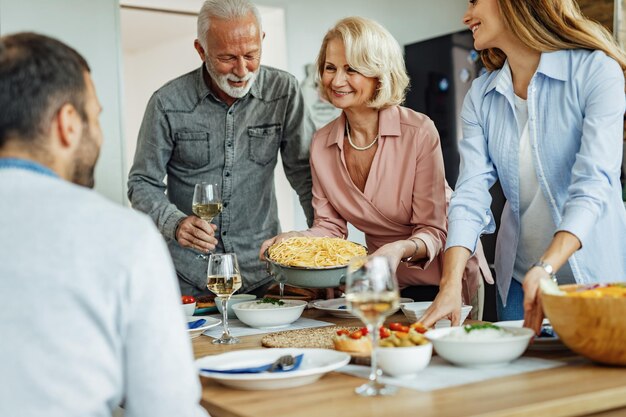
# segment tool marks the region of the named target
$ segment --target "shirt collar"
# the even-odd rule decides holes
[[[204,74],[206,73],[206,69],[204,64],[202,64],[196,73],[196,83],[197,87],[198,95],[201,100],[205,98],[209,95],[213,96],[217,101],[218,99],[213,93],[207,84],[204,78]],[[244,98],[249,94],[255,97],[255,98],[262,99],[262,84],[263,82],[261,74],[262,72],[260,67],[256,78],[249,92]]]
[[[400,113],[398,106],[391,106],[391,107],[383,109],[379,111],[379,133],[380,137],[401,136]],[[346,122],[345,113],[342,112],[340,116],[336,120],[329,135],[331,139],[326,146],[338,145],[340,149],[343,149],[344,138],[345,134]]]
[[[53,171],[47,167],[44,166],[31,160],[14,158],[0,158],[0,169],[11,169],[9,168],[26,170],[48,176],[58,178],[59,176]]]
[[[542,52],[539,64],[536,72],[557,80],[565,81],[568,79],[566,66],[567,50],[560,50],[552,52]],[[495,77],[493,77],[485,91],[486,94],[495,88],[499,92],[506,94],[512,87],[512,77],[508,60],[506,60],[503,66]]]
[[[536,72],[541,73],[548,77],[562,81],[567,81],[568,77],[567,72],[567,66],[566,64],[568,52],[567,50],[560,50],[552,52],[545,52],[541,54],[540,62]]]

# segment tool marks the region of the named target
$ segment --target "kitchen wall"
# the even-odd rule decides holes
[[[92,76],[103,110],[100,120],[105,139],[95,174],[96,190],[115,202],[122,203],[126,200],[125,191],[125,165],[123,139],[121,121],[121,70],[119,39],[119,6],[117,0],[53,0],[0,0],[0,35],[21,31],[34,31],[58,38],[78,50],[88,61],[92,70]]]

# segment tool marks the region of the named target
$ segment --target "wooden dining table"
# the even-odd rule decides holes
[[[470,417],[545,416],[555,417],[589,415],[605,417],[626,416],[626,368],[605,366],[593,363],[568,350],[539,352],[528,350],[525,355],[562,361],[565,365],[549,369],[525,373],[426,392],[401,388],[396,395],[384,397],[361,397],[355,394],[354,389],[366,380],[338,372],[330,372],[312,384],[288,389],[248,391],[235,389],[223,386],[211,379],[202,377],[202,404],[213,417],[261,417],[265,416],[316,417],[417,416],[421,417],[448,416]],[[196,358],[242,349],[261,349],[262,334],[241,337],[241,343],[234,345],[213,345],[211,337],[201,336],[193,340],[194,353]],[[333,317],[320,310],[310,309],[304,312],[304,317],[346,326],[361,326],[359,319]],[[387,322],[408,322],[401,313],[390,317]]]

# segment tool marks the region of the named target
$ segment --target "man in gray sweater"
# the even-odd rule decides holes
[[[0,37],[0,336],[0,416],[35,416],[92,417],[108,416],[123,402],[127,416],[207,416],[199,404],[200,390],[172,263],[162,239],[148,217],[111,203],[88,188],[94,184],[93,172],[102,141],[102,134],[98,120],[100,108],[87,63],[76,51],[54,39],[29,32]]]

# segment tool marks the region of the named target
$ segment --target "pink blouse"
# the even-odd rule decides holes
[[[447,232],[447,208],[451,191],[445,180],[443,161],[438,133],[432,121],[426,116],[404,107],[396,106],[379,111],[379,142],[363,192],[352,182],[345,163],[344,150],[345,114],[339,117],[315,133],[311,147],[311,164],[313,183],[313,207],[315,211],[314,223],[308,234],[319,236],[348,237],[347,221],[364,233],[368,250],[371,254],[385,244],[413,237],[422,239],[427,246],[428,258],[413,264],[401,263],[396,271],[401,288],[416,285],[439,285],[443,263],[443,253]],[[468,302],[475,293],[481,276],[480,269],[488,282],[493,282],[489,269],[482,253],[482,247],[478,247],[475,255],[468,261],[464,276],[464,302]]]

